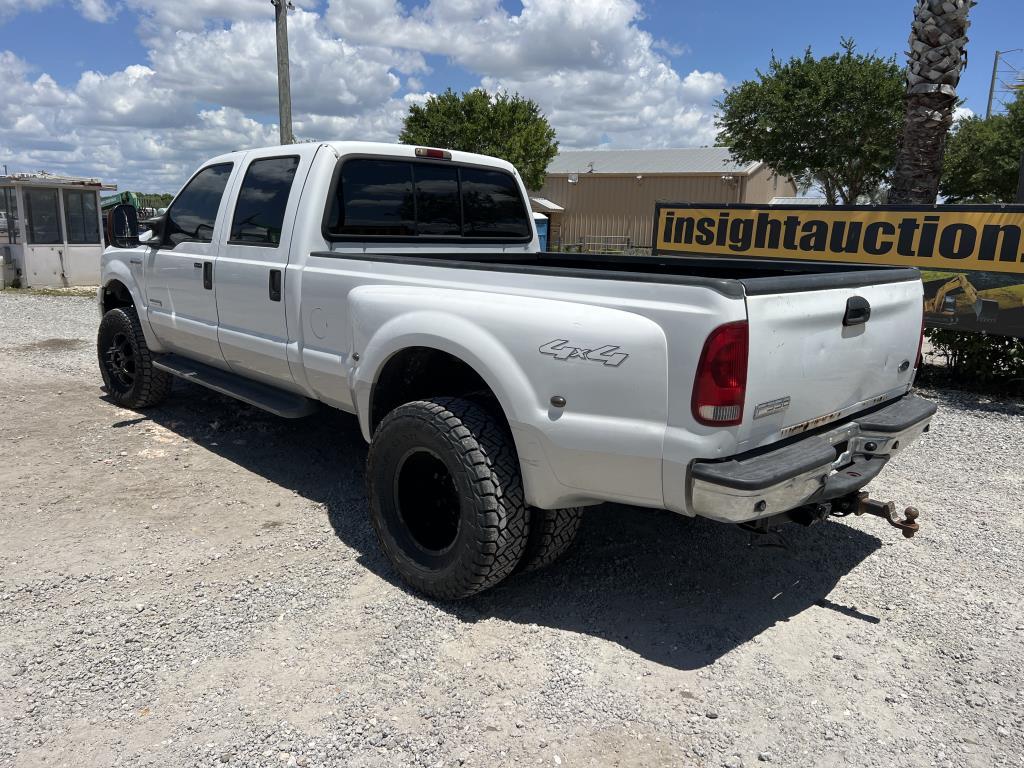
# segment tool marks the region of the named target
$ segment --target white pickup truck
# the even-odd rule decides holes
[[[458,599],[491,587],[514,571],[545,566],[565,550],[577,530],[582,507],[611,500],[764,529],[785,519],[808,523],[851,512],[881,514],[910,536],[917,526],[859,490],[927,428],[935,407],[910,393],[921,349],[922,285],[916,270],[779,262],[541,253],[522,181],[512,165],[490,157],[438,149],[353,142],[331,142],[242,151],[214,158],[200,168],[141,238],[130,207],[115,210],[102,269],[98,358],[106,389],[114,401],[132,409],[155,405],[166,396],[176,375],[286,417],[304,417],[323,405],[354,413],[370,446],[366,472],[371,520],[387,556],[404,579],[429,596]]]

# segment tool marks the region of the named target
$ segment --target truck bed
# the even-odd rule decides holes
[[[771,294],[831,288],[843,288],[919,279],[919,270],[909,268],[784,260],[678,257],[608,254],[581,254],[554,252],[519,253],[472,253],[468,252],[410,255],[402,253],[354,253],[334,250],[315,252],[314,256],[437,266],[460,269],[477,269],[519,273],[550,274],[554,276],[678,284],[702,285],[728,296]]]

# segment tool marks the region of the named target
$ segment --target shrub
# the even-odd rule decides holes
[[[965,388],[1002,389],[1012,388],[1019,390],[1024,378],[1024,339],[981,333],[968,333],[945,329],[926,329],[926,335],[935,351],[946,360],[945,377],[933,369],[925,378],[934,378],[935,374]]]

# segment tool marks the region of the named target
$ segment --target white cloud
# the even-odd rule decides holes
[[[479,75],[483,87],[518,92],[539,102],[552,121],[564,146],[593,146],[608,143],[625,146],[710,144],[714,139],[713,103],[727,83],[720,73],[694,71],[683,78],[656,49],[665,46],[639,27],[643,12],[636,0],[524,0],[520,15],[508,14],[497,0],[434,0],[408,11],[395,0],[331,0],[326,15],[327,22],[347,39],[446,56],[455,63]]]
[[[954,120],[958,121],[962,119],[968,119],[974,117],[975,115],[974,111],[965,106],[957,106],[954,111]]]
[[[116,15],[115,10],[104,0],[78,0],[75,4],[81,15],[88,20],[101,23],[111,21]]]
[[[299,138],[394,140],[410,104],[424,102],[430,80],[426,55],[442,56],[492,90],[514,91],[537,100],[555,127],[562,146],[674,146],[712,143],[714,101],[726,83],[722,74],[697,70],[684,74],[675,70],[665,54],[679,55],[681,44],[655,39],[641,27],[644,12],[637,0],[523,0],[521,13],[508,13],[498,0],[428,0],[415,6],[395,0],[331,0],[322,12],[316,0],[292,0],[298,8],[289,14],[294,130]],[[5,72],[5,98],[0,103],[0,152],[12,168],[98,175],[132,189],[174,190],[202,160],[224,151],[276,142],[277,95],[273,9],[267,0],[72,0],[77,11],[91,21],[138,19],[138,31],[149,58],[118,71],[100,71],[99,59],[72,84],[59,85],[51,76],[9,53],[0,51],[0,70]],[[0,21],[20,10],[62,13],[49,0],[0,0]]]
[[[20,12],[31,11],[38,11],[57,2],[57,0],[0,0],[0,22],[12,17]]]
[[[179,32],[155,48],[149,56],[162,84],[204,102],[236,107],[244,110],[275,113],[277,108],[276,44],[273,19],[266,21],[240,21],[227,28],[198,32]],[[301,112],[330,115],[352,114],[375,108],[389,100],[401,86],[397,72],[424,70],[425,65],[420,54],[397,53],[373,46],[357,47],[329,35],[316,14],[296,10],[289,18],[290,68],[294,110]]]

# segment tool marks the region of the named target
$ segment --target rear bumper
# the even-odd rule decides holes
[[[852,418],[849,422],[821,434],[809,436],[782,447],[724,461],[695,462],[690,469],[690,508],[698,515],[725,522],[748,522],[784,513],[806,504],[828,501],[859,490],[879,474],[891,456],[905,448],[926,430],[936,410],[935,404],[918,397],[907,396],[878,410]]]

